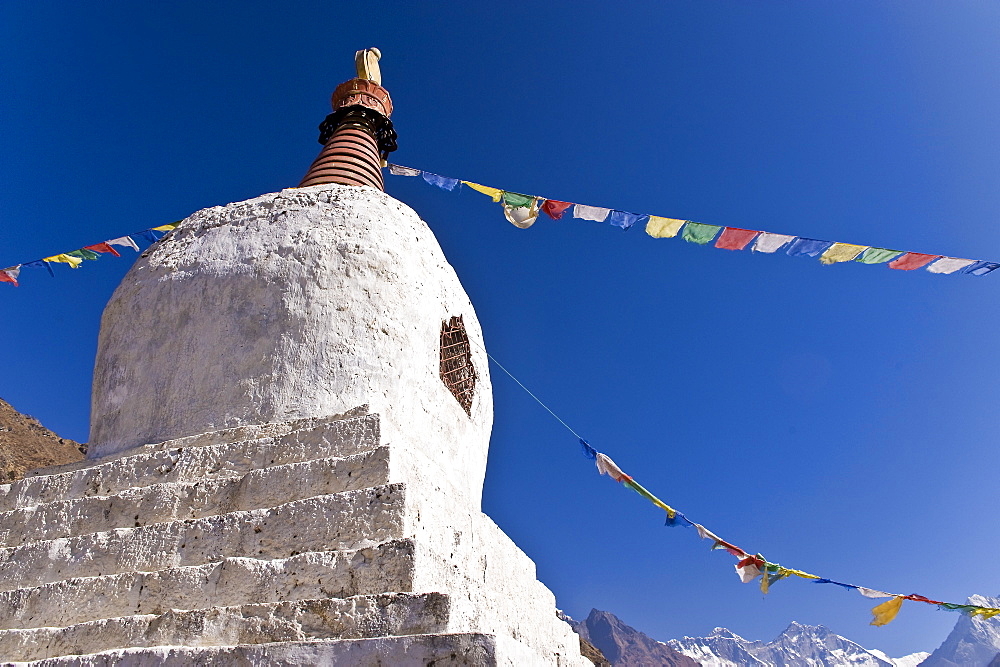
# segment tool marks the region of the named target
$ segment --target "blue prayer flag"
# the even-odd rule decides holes
[[[649,219],[649,215],[643,215],[617,210],[612,210],[606,221],[625,230],[629,229],[635,224],[640,221],[644,222]]]
[[[445,190],[452,191],[460,182],[458,179],[450,178],[424,171],[422,175],[425,181],[430,184],[435,185]]]
[[[42,260],[30,262],[21,265],[24,267],[37,268],[44,268],[48,270],[50,276],[54,277],[54,273],[51,267],[50,263]]]
[[[983,276],[995,270],[1000,267],[1000,263],[997,263],[981,260],[970,266],[964,271],[965,273],[978,276]]]
[[[818,579],[814,579],[814,583],[821,584],[833,584],[844,588],[850,590],[854,590],[858,588],[858,586],[843,583],[823,578]]]
[[[666,526],[673,527],[679,526],[688,527],[694,526],[693,522],[689,521],[681,512],[677,512],[673,519],[668,514],[665,523]]]
[[[159,233],[152,229],[150,229],[139,233],[136,235],[152,243],[158,241],[163,235],[163,233]]]
[[[580,443],[583,449],[584,455],[592,460],[596,460],[597,452],[586,440],[580,439]]]
[[[833,242],[800,237],[794,240],[789,246],[786,252],[790,256],[806,256],[815,258],[823,254],[829,248],[833,245]]]

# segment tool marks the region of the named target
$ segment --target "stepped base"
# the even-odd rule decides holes
[[[474,633],[449,633],[363,639],[273,643],[262,645],[219,646],[202,648],[182,647],[159,647],[110,651],[98,654],[70,656],[10,664],[38,667],[147,667],[230,666],[272,666],[285,667],[303,665],[323,666],[332,665],[350,665],[354,667],[453,667],[464,666],[487,667],[523,667],[536,664],[537,656],[518,642],[494,635]]]
[[[378,415],[354,415],[230,429],[142,447],[88,462],[46,470],[11,485],[0,486],[0,609],[0,661],[41,661],[45,664],[323,664],[586,665],[570,627],[556,617],[554,596],[536,579],[534,564],[489,518],[457,497],[424,453],[424,443],[382,443]]]
[[[349,639],[433,633],[447,631],[450,607],[448,596],[438,593],[392,593],[339,599],[318,599],[183,611],[173,610],[157,615],[138,615],[86,622],[62,628],[47,627],[25,630],[8,630],[0,632],[0,654],[8,659],[26,661],[42,659],[50,655],[84,655],[119,649],[180,645],[197,648],[222,645],[257,644],[314,639]]]

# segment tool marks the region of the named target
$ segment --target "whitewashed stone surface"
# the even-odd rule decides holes
[[[568,624],[557,618],[553,594],[536,579],[534,563],[479,509],[492,417],[492,397],[481,332],[469,300],[426,225],[407,207],[372,189],[329,185],[274,194],[194,214],[146,254],[127,275],[105,311],[95,372],[90,460],[44,470],[0,488],[0,658],[0,662],[57,665],[560,665],[588,665]],[[479,381],[471,415],[465,413],[437,376],[440,323],[461,314],[468,330]]]
[[[429,228],[410,208],[374,188],[329,185],[283,191],[196,212],[143,255],[119,285],[104,311],[95,367],[89,456],[99,457],[140,445],[224,428],[331,415],[365,404],[380,414],[387,443],[404,436],[439,467],[469,503],[480,502],[493,414],[491,387],[481,330],[471,303]],[[471,419],[439,379],[439,342],[442,321],[463,315],[479,379]]]

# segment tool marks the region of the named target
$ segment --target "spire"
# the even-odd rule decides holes
[[[332,96],[333,112],[321,123],[319,141],[324,147],[298,186],[303,187],[328,183],[359,186],[368,185],[384,191],[384,183],[381,169],[388,154],[396,149],[396,134],[389,119],[392,112],[392,104],[388,91],[381,86],[381,77],[379,65],[380,52],[373,48],[356,52],[357,77],[338,85]]]

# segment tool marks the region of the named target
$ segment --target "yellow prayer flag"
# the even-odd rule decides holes
[[[821,579],[816,575],[810,574],[800,570],[791,569],[787,568],[781,568],[780,572],[786,576],[791,575],[797,576],[801,578],[810,579]]]
[[[78,268],[83,261],[82,259],[65,254],[59,254],[54,256],[44,258],[43,261],[69,263],[72,269]]]
[[[903,600],[903,596],[898,596],[878,605],[872,609],[873,619],[870,625],[879,626],[884,626],[893,620],[900,610]]]
[[[463,181],[461,182],[478,191],[491,197],[494,202],[499,202],[502,196],[503,191],[499,189],[474,183],[467,181]]]
[[[830,264],[854,260],[859,254],[870,247],[837,242],[827,249],[819,259],[824,264]]]
[[[176,223],[171,223],[164,225],[152,228],[153,230],[160,231],[168,231],[172,230],[178,226],[180,222],[174,222]]]
[[[646,226],[646,233],[655,238],[670,238],[675,237],[686,221],[655,216],[650,216]]]
[[[980,616],[985,619],[989,619],[995,616],[1000,615],[1000,609],[994,608],[988,608],[982,607],[969,612],[970,616],[974,617],[976,616]]]
[[[675,518],[677,512],[673,508],[666,504],[662,501],[658,499],[654,499],[653,501],[656,506],[666,511],[668,515],[671,519]]]

